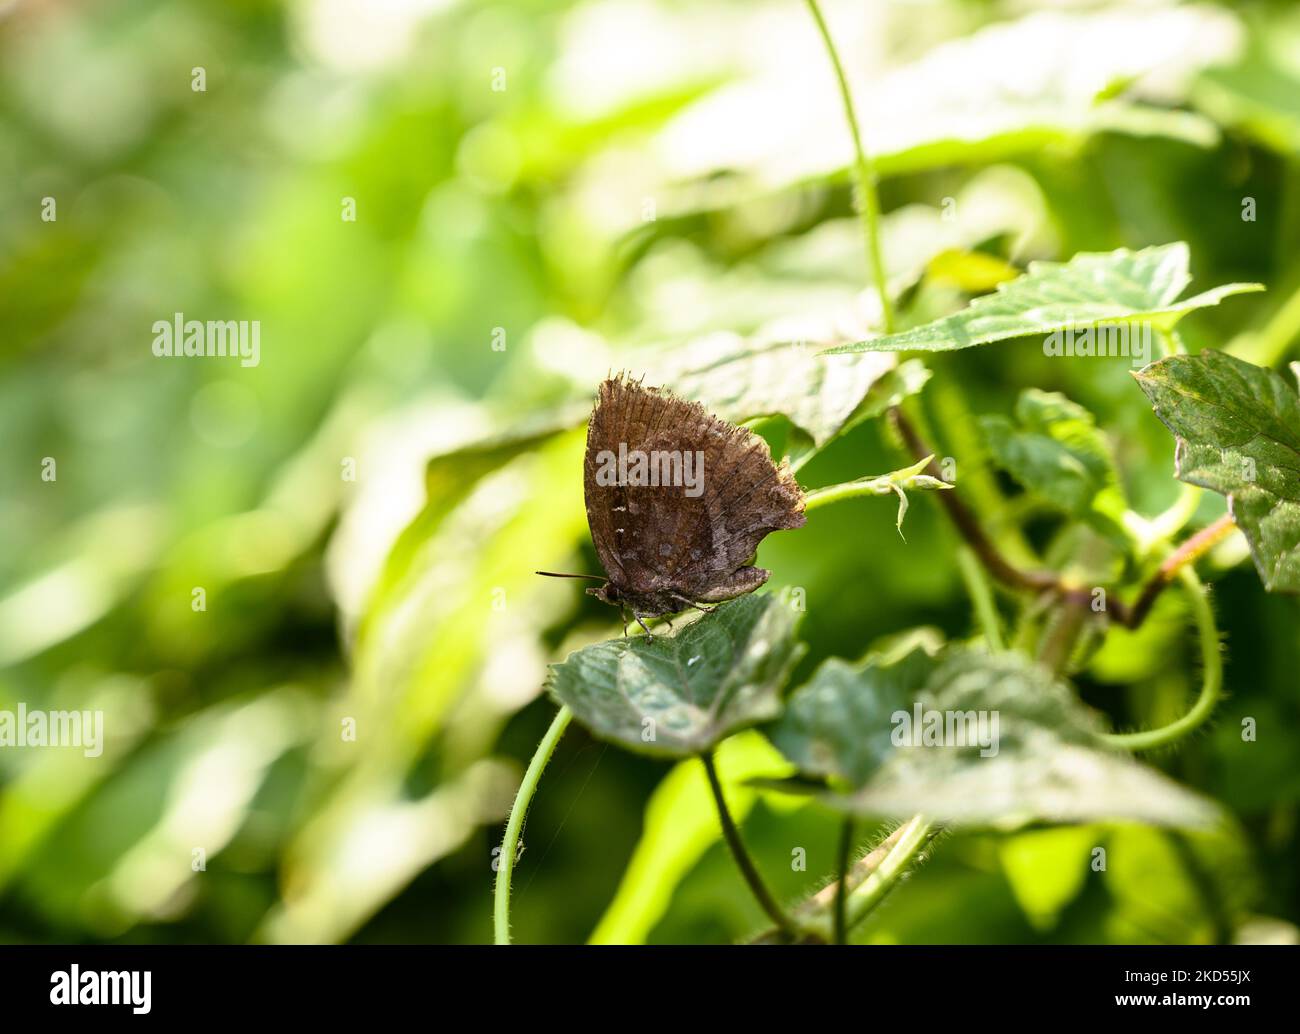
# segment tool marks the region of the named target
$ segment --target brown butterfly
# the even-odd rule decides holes
[[[606,577],[604,584],[586,592],[623,610],[625,634],[627,608],[649,635],[643,618],[668,615],[741,596],[761,586],[770,572],[752,565],[758,543],[770,532],[804,526],[804,496],[786,462],[775,466],[765,441],[753,433],[709,414],[702,406],[620,375],[603,381],[589,424],[584,465],[585,501],[590,532]]]

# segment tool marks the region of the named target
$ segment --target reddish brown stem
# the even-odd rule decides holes
[[[954,489],[935,494],[959,533],[992,576],[1010,588],[1052,593],[1074,608],[1090,603],[1092,594],[1090,588],[1071,585],[1062,581],[1058,573],[1045,570],[1022,570],[1006,559],[985,533],[978,520]],[[1226,515],[1182,543],[1162,564],[1146,583],[1131,608],[1118,600],[1110,602],[1109,613],[1112,620],[1128,629],[1136,629],[1146,618],[1159,595],[1174,579],[1182,567],[1195,561],[1234,530],[1235,525],[1230,515]],[[934,454],[898,407],[890,411],[893,422],[908,450],[917,460]],[[932,459],[925,472],[937,478],[942,477],[938,466]]]
[[[1128,613],[1128,620],[1124,623],[1131,628],[1137,628],[1146,617],[1160,593],[1176,578],[1179,570],[1188,564],[1193,563],[1230,534],[1236,527],[1231,515],[1226,513],[1217,520],[1183,542],[1174,552],[1169,555],[1148,581]]]

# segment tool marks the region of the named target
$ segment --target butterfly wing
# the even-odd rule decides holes
[[[703,508],[684,523],[678,535],[685,547],[667,566],[665,573],[679,592],[692,599],[709,599],[718,587],[731,581],[732,574],[751,562],[762,539],[770,532],[801,527],[805,523],[803,495],[787,464],[775,465],[766,442],[752,432],[711,417],[712,424],[698,447],[703,451]]]
[[[603,383],[589,427],[584,477],[589,524],[599,557],[612,583],[627,592],[643,595],[666,590],[694,599],[705,599],[751,559],[761,539],[771,531],[803,526],[803,496],[787,466],[776,467],[765,442],[758,436],[710,415],[703,407],[618,376]],[[619,454],[620,446],[629,452],[676,457],[678,473],[693,475],[684,482],[651,485],[600,482],[600,464]]]
[[[603,382],[589,425],[584,466],[584,486],[588,521],[597,554],[611,582],[626,594],[645,595],[661,589],[665,540],[685,513],[703,510],[703,499],[688,497],[682,487],[634,484],[621,477],[601,476],[618,457],[676,446],[693,430],[680,422],[697,414],[687,412],[689,404],[620,376]],[[669,445],[660,444],[665,429],[677,425],[679,434]]]

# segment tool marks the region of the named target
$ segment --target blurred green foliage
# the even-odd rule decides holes
[[[580,500],[581,421],[594,386],[609,368],[652,369],[712,333],[830,346],[866,336],[876,318],[847,176],[849,142],[824,54],[803,5],[792,0],[366,3],[362,0],[111,1],[0,7],[0,708],[102,708],[105,752],[0,749],[0,941],[489,941],[494,848],[522,768],[554,711],[539,695],[546,663],[617,632],[617,615],[535,568],[596,571]],[[1196,290],[1241,280],[1270,289],[1186,317],[1183,339],[1280,369],[1300,352],[1300,20],[1293,4],[936,3],[825,4],[857,93],[868,146],[879,159],[889,280],[908,328],[947,315],[1034,259],[1187,240]],[[1300,692],[1297,600],[1266,594],[1241,556],[1222,558],[1213,594],[1226,639],[1228,696],[1210,729],[1153,763],[1235,815],[1239,836],[1208,840],[1124,824],[951,837],[857,933],[875,942],[1294,940],[1300,915]],[[527,821],[512,910],[518,941],[727,941],[763,925],[720,842],[700,771],[610,750],[574,727],[558,748]],[[933,356],[921,403],[940,455],[955,457],[977,508],[1013,553],[1050,549],[1057,526],[995,471],[975,420],[1011,416],[1023,389],[1062,393],[1097,417],[1131,506],[1152,515],[1176,498],[1171,441],[1120,360],[1054,359],[1026,341]],[[923,624],[958,638],[973,631],[948,532],[927,500],[915,502],[900,542],[891,502],[863,499],[826,508],[761,548],[775,591],[797,586],[807,600],[798,683],[828,657],[856,658],[884,637]],[[1199,678],[1182,602],[1169,595],[1138,633],[1115,630],[1078,680],[1085,699],[1122,727],[1150,727],[1182,714]],[[834,814],[741,784],[780,765],[771,747],[749,733],[728,742],[719,763],[755,854],[781,895],[804,896],[834,864]],[[155,358],[150,326],[181,311],[189,318],[261,321],[261,364]],[[880,420],[865,420],[800,469],[809,488],[897,468],[900,454]],[[1087,865],[1096,844],[1109,851],[1104,874]],[[1242,742],[1242,717],[1258,720],[1258,740]]]

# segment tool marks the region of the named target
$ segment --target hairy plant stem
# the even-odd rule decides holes
[[[810,491],[805,495],[804,512],[808,513],[830,503],[867,496],[897,496],[900,501],[900,523],[908,505],[905,488],[947,490],[952,487],[945,483],[914,485],[910,479],[895,479],[901,472],[896,471],[889,474],[867,476],[850,481],[830,485]]]
[[[512,874],[520,835],[527,810],[542,774],[573,715],[567,706],[562,706],[541,740],[525,773],[510,813],[505,834],[498,857],[498,868],[494,894],[494,938],[496,945],[510,944],[509,912]]]
[[[878,845],[845,871],[842,879],[829,884],[802,905],[796,913],[802,932],[817,941],[833,940],[835,936],[835,910],[838,906],[841,884],[848,889],[844,919],[845,933],[868,915],[885,896],[936,833],[935,827],[919,814],[898,827]]]
[[[842,823],[838,859],[838,877],[835,903],[833,937],[835,944],[845,944],[847,939],[847,909],[849,865],[853,841],[854,825],[853,816],[845,816]]]
[[[866,918],[894,887],[918,858],[935,833],[934,825],[922,814],[918,814],[894,832],[886,843],[890,845],[873,869],[851,892],[847,907],[846,925],[850,929]]]
[[[735,861],[751,891],[765,913],[784,933],[792,937],[798,936],[800,932],[794,922],[778,904],[764,882],[746,848],[729,811],[717,772],[712,752],[700,754],[716,805],[723,834]]]
[[[1202,724],[1213,711],[1221,696],[1223,672],[1222,659],[1219,648],[1219,638],[1211,604],[1199,578],[1190,564],[1178,568],[1177,576],[1185,587],[1192,607],[1200,645],[1203,671],[1201,691],[1191,709],[1179,719],[1157,729],[1130,733],[1109,734],[1105,738],[1110,744],[1132,751],[1148,750],[1160,747],[1177,740]]]
[[[832,503],[850,499],[871,496],[879,497],[881,493],[872,482],[879,482],[876,477],[866,477],[847,482],[838,483],[809,491],[805,495],[804,513],[808,513]]]
[[[868,261],[881,305],[883,331],[888,334],[893,332],[895,320],[892,301],[889,294],[879,232],[880,206],[874,167],[864,146],[850,88],[835,44],[817,0],[805,0],[822,38],[836,77],[855,154],[854,168],[859,198],[859,214],[863,230]]]

